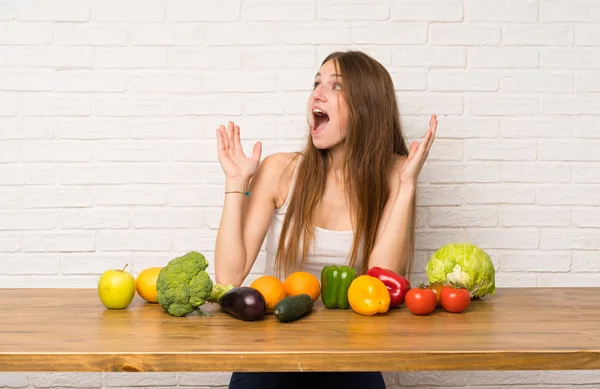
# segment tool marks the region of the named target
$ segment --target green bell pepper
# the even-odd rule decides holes
[[[350,285],[357,275],[355,269],[351,267],[330,265],[323,268],[321,274],[321,298],[326,308],[332,309],[336,308],[343,309],[348,309],[350,306],[348,299],[348,290]]]

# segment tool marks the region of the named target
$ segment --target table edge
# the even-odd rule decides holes
[[[453,370],[600,370],[600,350],[582,350],[578,351],[523,351],[497,352],[493,351],[475,352],[420,352],[416,351],[406,352],[387,351],[377,352],[350,352],[234,353],[202,353],[198,352],[182,353],[45,353],[10,353],[0,354],[0,372],[16,372],[20,371],[39,372],[145,372],[270,371],[430,371]]]

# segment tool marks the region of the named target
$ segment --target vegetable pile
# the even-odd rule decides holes
[[[487,253],[475,245],[468,243],[451,243],[443,246],[432,255],[425,267],[429,284],[412,288],[409,280],[393,271],[379,267],[371,267],[366,274],[358,276],[354,268],[347,266],[326,266],[322,269],[320,281],[311,274],[303,272],[292,273],[283,283],[274,277],[268,276],[259,277],[250,287],[237,287],[214,283],[207,272],[208,262],[202,254],[194,251],[173,259],[161,269],[156,282],[157,301],[170,315],[180,317],[196,311],[203,315],[207,315],[199,308],[206,303],[217,303],[222,311],[244,321],[262,320],[266,314],[272,312],[275,318],[281,322],[296,321],[312,312],[314,302],[320,297],[326,309],[351,309],[358,314],[370,316],[385,313],[404,304],[410,312],[416,315],[427,315],[440,308],[452,313],[460,313],[468,308],[472,299],[495,293],[495,269]]]
[[[390,270],[379,267],[372,267],[366,274],[357,277],[355,269],[347,266],[327,266],[322,269],[321,276],[321,298],[326,308],[331,309],[346,309],[350,308],[357,313],[369,316],[381,313],[385,313],[390,309],[398,307],[404,303],[405,296],[410,289],[410,283],[408,279]]]
[[[426,268],[429,284],[412,288],[408,279],[387,269],[372,267],[364,276],[356,277],[355,270],[344,266],[330,266],[323,269],[322,276],[322,299],[326,308],[333,309],[345,309],[349,306],[357,313],[367,315],[382,313],[405,304],[408,310],[415,315],[426,315],[434,312],[436,308],[441,308],[451,313],[460,313],[468,308],[472,299],[495,293],[495,269],[488,254],[480,248],[470,243],[449,243],[437,250],[428,261]]]

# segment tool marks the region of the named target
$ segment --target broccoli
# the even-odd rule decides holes
[[[208,266],[208,262],[202,254],[192,251],[182,256],[174,258],[164,267],[160,271],[156,282],[157,294],[157,301],[171,316],[181,317],[198,310],[203,314],[198,308],[207,302],[217,303],[220,297],[227,291],[233,288],[233,283],[225,286],[213,283],[209,275],[205,270]]]

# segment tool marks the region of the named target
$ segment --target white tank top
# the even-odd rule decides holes
[[[309,252],[305,262],[300,270],[301,257],[300,253],[297,262],[297,270],[305,271],[314,275],[320,280],[322,267],[329,265],[348,265],[354,236],[354,231],[338,231],[325,229],[315,226],[315,236],[312,244],[312,248]],[[276,209],[272,218],[267,235],[266,246],[266,262],[264,274],[267,275],[277,276],[274,264],[280,236],[284,220],[296,179],[296,175],[300,161],[298,161],[296,165],[287,198],[280,208]],[[355,267],[357,274],[360,274],[362,265],[362,246],[361,244]],[[285,275],[281,273],[280,277],[283,281]]]

